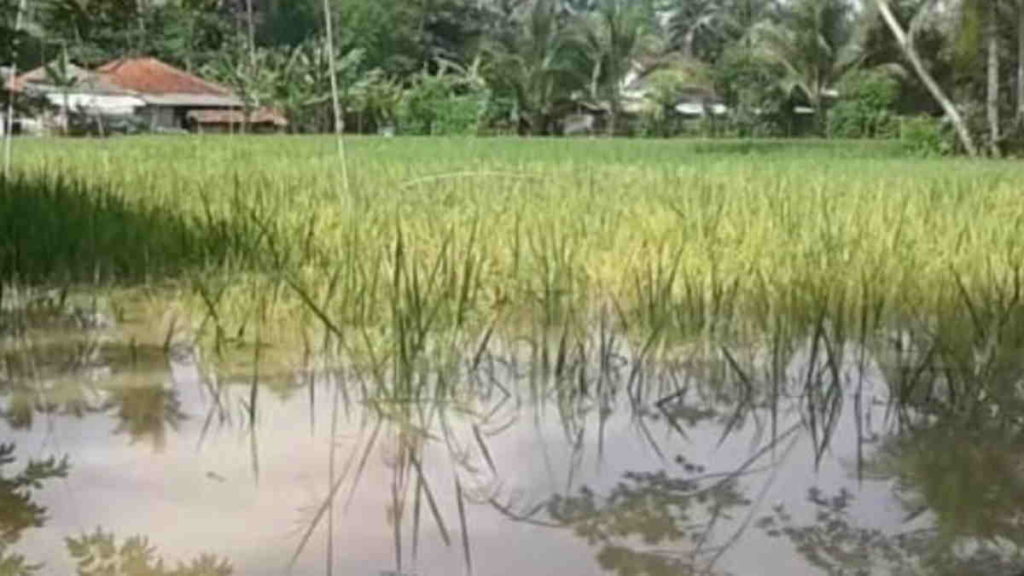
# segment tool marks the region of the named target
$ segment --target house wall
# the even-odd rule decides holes
[[[149,125],[151,129],[179,129],[182,127],[178,120],[175,108],[164,106],[154,106],[150,105],[143,109],[141,115]]]
[[[101,114],[111,116],[129,116],[133,114],[144,105],[143,100],[130,96],[107,95],[73,92],[68,92],[66,96],[67,105],[73,111],[80,111],[95,114]],[[62,109],[65,104],[65,94],[57,92],[46,93],[47,101],[55,108]]]

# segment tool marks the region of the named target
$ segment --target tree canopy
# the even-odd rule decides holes
[[[968,152],[998,154],[1015,149],[1024,119],[1024,2],[1007,0],[541,0],[289,0],[27,0],[18,20],[20,0],[0,0],[0,64],[38,67],[66,53],[77,66],[93,66],[116,57],[150,55],[190,70],[214,75],[257,103],[288,110],[296,130],[326,130],[330,60],[335,60],[343,89],[343,106],[349,129],[373,130],[402,123],[419,127],[444,120],[422,118],[425,85],[468,107],[449,114],[461,128],[539,134],[561,133],[567,117],[584,112],[600,116],[602,129],[612,134],[643,133],[674,135],[696,126],[735,136],[806,134],[881,137],[897,134],[905,117],[934,117],[929,131]],[[326,53],[324,17],[333,18],[335,54]]]

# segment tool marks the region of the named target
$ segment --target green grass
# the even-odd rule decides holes
[[[348,144],[351,185],[346,193],[332,141],[324,137],[136,137],[110,140],[18,140],[15,159],[21,179],[0,185],[0,260],[5,280],[50,285],[93,284],[164,303],[171,299],[188,311],[192,330],[218,342],[319,342],[324,334],[382,365],[413,366],[416,358],[454,347],[472,350],[496,334],[511,346],[522,336],[560,346],[602,322],[632,337],[638,350],[707,337],[755,339],[781,331],[808,333],[824,327],[851,338],[909,322],[950,326],[1003,322],[1016,311],[1024,240],[1023,164],[912,158],[891,143],[790,141],[757,142],[464,139],[351,139]]]

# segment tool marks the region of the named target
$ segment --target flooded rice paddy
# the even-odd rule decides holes
[[[937,343],[927,348],[909,331],[874,346],[834,342],[825,336],[774,347],[695,349],[656,361],[639,361],[627,346],[601,335],[583,347],[544,359],[511,350],[481,353],[419,378],[458,380],[458,393],[430,396],[379,395],[389,385],[342,363],[315,361],[288,370],[259,370],[253,362],[220,375],[196,345],[145,346],[124,339],[121,328],[85,314],[63,314],[4,337],[0,374],[0,427],[5,448],[0,471],[0,559],[41,565],[41,574],[396,574],[667,575],[700,574],[1017,574],[1024,569],[1024,444],[1000,382],[1020,391],[1020,362],[1000,353],[954,365],[955,352]],[[992,378],[984,394],[955,398],[960,377]]]
[[[318,138],[31,141],[20,149],[18,177],[0,183],[0,576],[449,575],[1019,575],[1024,569],[1024,214],[1019,163],[907,158],[864,144],[706,144],[682,142],[356,139],[350,149],[351,181],[338,170],[334,142]]]

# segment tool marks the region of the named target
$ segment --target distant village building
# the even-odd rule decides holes
[[[186,118],[189,129],[201,133],[231,133],[238,132],[244,129],[253,133],[267,133],[278,132],[287,127],[287,120],[277,112],[265,108],[250,112],[248,119],[242,110],[193,110],[187,113]]]
[[[134,91],[145,103],[140,114],[152,130],[183,130],[187,128],[188,114],[193,111],[228,110],[242,108],[244,103],[227,88],[166,64],[154,58],[130,58],[115,60],[99,67],[96,71],[118,87]]]
[[[40,67],[19,76],[14,82],[14,89],[24,97],[39,99],[46,104],[41,115],[26,123],[37,130],[62,130],[68,126],[69,118],[72,113],[92,117],[108,119],[133,116],[146,105],[145,101],[133,92],[116,85],[100,74],[69,64],[62,72],[63,78],[56,80],[46,67]]]
[[[45,130],[56,131],[67,127],[71,116],[86,120],[94,119],[102,133],[104,123],[128,118],[152,131],[184,131],[223,132],[247,130],[263,132],[278,131],[287,126],[287,120],[278,112],[268,109],[251,110],[246,115],[243,101],[225,86],[209,81],[153,58],[125,58],[112,61],[92,71],[71,64],[60,72],[61,79],[54,78],[52,68],[41,67],[19,76],[13,80],[13,88],[24,97],[37,99],[46,105],[37,121]],[[32,123],[22,117],[21,123]]]

